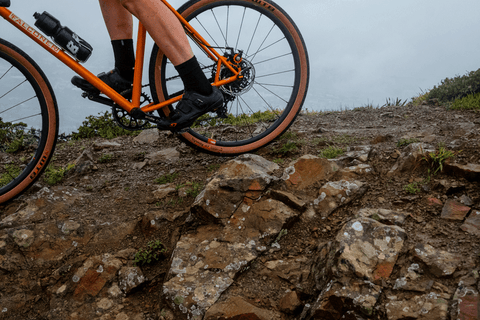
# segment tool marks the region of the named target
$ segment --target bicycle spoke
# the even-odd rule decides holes
[[[12,66],[0,77],[0,81],[5,75],[7,75],[8,72],[13,69],[13,66]]]
[[[24,81],[14,87],[3,95],[1,97],[0,95],[0,99],[1,99],[16,89],[21,86],[21,85],[27,81],[27,79],[24,80]]]
[[[255,37],[257,30],[259,24],[262,17],[262,15],[260,14],[256,25],[251,38],[250,41],[249,45],[248,46],[246,51],[245,52],[245,53],[247,56],[250,49],[252,43]]]
[[[292,70],[288,70],[272,73],[259,76],[256,76],[257,80],[259,78],[271,76],[285,73],[294,72],[295,72],[295,69],[290,69]]]
[[[235,47],[235,51],[237,50],[239,41],[240,39],[241,32],[243,27],[244,20],[245,18],[246,8],[243,8],[243,13],[240,25],[238,34],[236,43]]]
[[[41,113],[37,113],[39,114],[36,114],[20,118],[19,118],[10,122],[15,123],[19,121],[31,118],[38,116],[41,116]]]
[[[1,114],[12,109],[21,105],[37,97],[35,96],[32,97],[17,104],[0,112],[0,114]]]
[[[271,29],[269,31],[263,40],[256,52],[250,60],[252,63],[255,58],[257,54],[260,50],[270,34],[275,27],[275,25],[272,25]]]
[[[267,46],[260,50],[255,53],[255,55],[263,51],[276,44],[282,42],[280,41],[285,40],[285,36],[284,38],[278,40]],[[292,54],[290,53],[292,52],[288,53],[288,54]]]
[[[288,101],[281,97],[277,94],[270,90],[264,86],[258,83],[258,82],[254,82],[263,88],[277,97],[286,103],[288,103]]]
[[[259,62],[256,62],[255,65],[256,66],[263,63],[272,61],[273,60],[278,59],[289,55],[292,53],[287,53],[285,54],[284,54],[270,58]]]
[[[212,14],[217,25],[219,30],[221,33],[225,42],[225,47],[227,47],[228,46],[226,37],[225,36],[217,18],[213,10],[211,10]]]

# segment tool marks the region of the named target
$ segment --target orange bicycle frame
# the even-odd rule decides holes
[[[140,108],[140,98],[142,85],[142,79],[146,38],[146,28],[139,22],[136,52],[135,69],[132,93],[132,102],[127,100],[80,64],[77,60],[66,54],[64,50],[53,43],[38,31],[5,7],[0,7],[0,15],[6,20],[58,59],[116,103],[120,107],[130,113],[133,109]],[[241,70],[237,70],[233,68],[226,58],[218,53],[166,0],[161,0],[175,15],[183,25],[187,33],[217,65],[216,77],[213,86],[221,86],[234,81],[241,77]],[[151,103],[140,109],[145,113],[164,108],[182,99],[182,95],[180,95],[157,104]],[[229,69],[234,75],[230,77],[222,80],[219,79],[220,69],[222,65]],[[167,108],[165,115],[169,113]]]

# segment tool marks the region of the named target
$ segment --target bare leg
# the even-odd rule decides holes
[[[193,53],[185,33],[181,24],[174,14],[161,2],[157,0],[119,0],[124,7],[139,19],[155,42],[175,66],[182,64],[193,57]]]
[[[133,21],[131,13],[122,6],[119,0],[99,0],[100,5],[103,17],[108,31],[110,36],[111,40],[117,40],[132,39],[133,35]]]

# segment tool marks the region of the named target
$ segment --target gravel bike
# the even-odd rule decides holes
[[[179,138],[188,145],[216,155],[235,155],[254,151],[268,144],[288,129],[300,111],[306,95],[309,79],[309,61],[304,41],[296,25],[283,9],[271,0],[190,0],[176,10],[165,0],[161,0],[178,18],[184,27],[201,67],[213,85],[220,88],[224,96],[224,105],[216,111],[200,117],[192,126],[177,133]],[[0,204],[13,199],[33,184],[45,169],[53,155],[58,133],[58,111],[55,96],[50,83],[36,62],[16,46],[0,38]],[[71,49],[52,41],[7,8],[11,5],[10,0],[0,0],[0,15],[9,23],[21,31],[98,89],[102,93],[95,95],[84,93],[84,97],[111,107],[114,120],[123,128],[131,130],[142,130],[149,124],[156,125],[159,120],[169,115],[183,94],[181,81],[172,64],[155,44],[150,55],[148,69],[149,84],[142,84],[145,54],[146,31],[140,22],[138,29],[134,82],[128,99],[115,91],[82,66],[81,62]],[[142,91],[149,89],[150,95]]]

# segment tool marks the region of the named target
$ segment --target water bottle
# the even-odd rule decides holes
[[[86,62],[91,55],[94,48],[67,27],[63,27],[57,19],[47,12],[43,12],[42,14],[36,13],[33,15],[36,20],[35,25],[42,31],[49,36],[61,47],[81,62]]]

